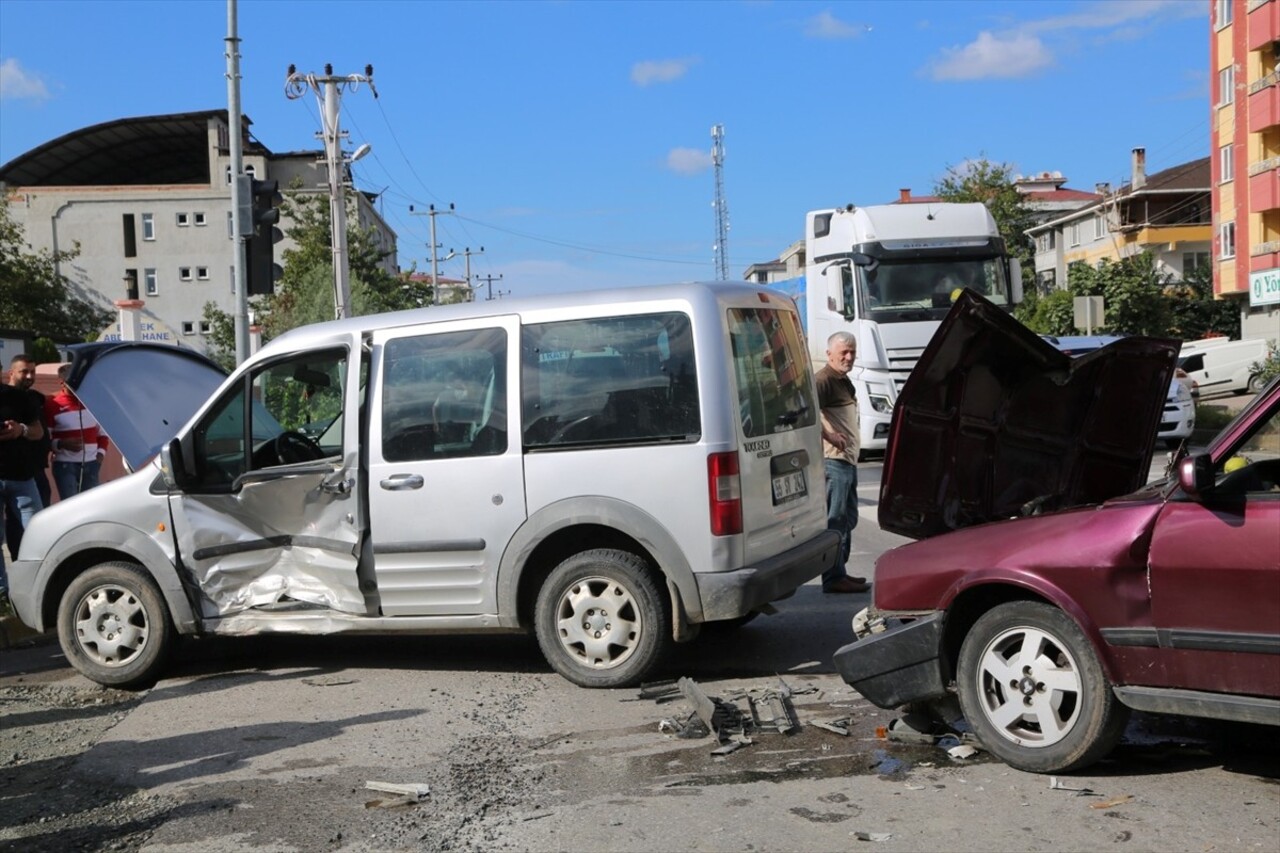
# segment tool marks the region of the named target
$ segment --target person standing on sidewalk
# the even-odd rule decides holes
[[[848,332],[836,332],[827,341],[827,362],[816,375],[823,441],[828,527],[841,535],[840,556],[835,566],[822,574],[822,585],[824,593],[861,593],[871,589],[865,578],[848,576],[846,567],[851,551],[852,532],[858,521],[857,496],[857,463],[860,446],[859,410],[854,388],[848,377],[856,356],[856,338]]]
[[[66,378],[71,366],[64,364],[57,370],[63,388],[45,401],[45,420],[49,425],[52,437],[54,480],[61,501],[98,485],[101,463],[110,444],[97,421],[66,384]]]
[[[44,395],[34,389],[36,363],[30,355],[21,352],[11,359],[7,380],[10,386],[26,392],[43,418],[45,399]],[[51,491],[47,470],[49,465],[50,439],[46,428],[43,438],[27,445],[27,450],[32,454],[35,470],[33,478],[39,494],[42,508],[51,505]],[[4,515],[5,539],[11,558],[16,560],[24,529],[24,525],[19,514],[15,512]]]
[[[39,411],[31,397],[23,390],[0,382],[0,508],[6,517],[14,513],[20,520],[24,529],[33,515],[43,507],[34,479],[34,456],[27,445],[42,439],[44,432]],[[0,593],[7,597],[8,589],[7,574],[0,559]],[[0,523],[0,544],[4,538],[4,524]]]

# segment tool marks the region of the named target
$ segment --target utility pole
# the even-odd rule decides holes
[[[477,280],[485,283],[487,287],[487,294],[486,301],[491,301],[496,298],[500,298],[505,295],[509,295],[511,291],[499,291],[495,298],[493,288],[493,282],[502,280],[504,275],[500,274],[496,276],[491,275],[485,276],[477,276]]]
[[[466,269],[465,277],[469,298],[474,302],[474,294],[471,283],[471,272],[470,259],[473,254],[477,255],[485,253],[482,245],[477,252],[472,252],[468,246],[464,250],[464,254]]]
[[[712,127],[711,134],[713,141],[712,155],[715,181],[715,197],[714,201],[716,234],[715,255],[716,278],[723,281],[728,279],[727,236],[729,229],[729,219],[725,195],[723,175],[723,166],[725,153],[723,145],[724,131],[723,125],[717,124]]]
[[[441,246],[436,240],[436,215],[451,215],[455,213],[455,205],[450,202],[448,210],[436,210],[434,204],[430,205],[428,211],[424,213],[415,212],[413,204],[409,209],[412,215],[427,215],[430,219],[430,255],[432,280],[431,305],[436,304],[438,287],[438,263],[452,258],[455,254],[452,250],[446,258],[438,258],[437,251]]]
[[[301,98],[308,89],[314,92],[320,104],[324,129],[316,135],[324,141],[328,174],[334,275],[335,317],[341,319],[349,315],[350,292],[347,241],[345,188],[347,165],[357,157],[346,158],[341,149],[341,141],[348,135],[339,128],[340,96],[345,86],[355,91],[361,83],[367,83],[376,99],[372,65],[366,65],[364,74],[334,76],[332,64],[325,64],[325,75],[299,74],[295,65],[289,65],[285,88],[286,96],[292,100]],[[368,149],[362,145],[357,154],[362,156]]]
[[[243,181],[232,179],[231,207],[234,260],[233,264],[236,305],[234,317],[235,350],[237,365],[247,359],[250,347],[245,225],[243,215],[251,200],[243,195],[244,190]],[[243,174],[243,127],[240,95],[239,44],[237,21],[237,0],[227,0],[227,30],[225,55],[227,64],[228,108],[230,170],[234,179]]]

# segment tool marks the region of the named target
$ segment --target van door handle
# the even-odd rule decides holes
[[[416,489],[421,488],[424,484],[424,478],[420,475],[406,474],[397,474],[382,480],[380,483],[381,488],[392,491]]]

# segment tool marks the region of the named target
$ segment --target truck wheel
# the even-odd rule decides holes
[[[165,661],[174,633],[171,617],[156,584],[138,565],[125,562],[108,562],[93,567],[74,579],[62,596],[57,616],[58,635],[62,649],[73,666],[89,679],[105,686],[124,688],[144,687],[153,684]]]
[[[670,606],[656,584],[647,564],[635,554],[617,550],[593,549],[569,557],[552,572],[538,593],[535,615],[536,634],[545,658],[558,673],[579,686],[597,688],[630,686],[639,683],[663,658],[672,644]]]
[[[958,692],[965,717],[986,748],[1010,766],[1030,772],[1047,773],[1078,769],[1098,760],[1110,751],[1122,734],[1129,712],[1115,697],[1090,642],[1073,620],[1056,607],[1037,602],[1019,601],[999,605],[978,619],[962,643],[957,670]]]

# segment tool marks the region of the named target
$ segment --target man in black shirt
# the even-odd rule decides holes
[[[21,519],[24,529],[33,514],[43,507],[34,479],[36,461],[29,445],[42,439],[44,434],[41,416],[33,398],[25,391],[0,382],[0,507],[5,515],[15,514]],[[7,594],[8,587],[7,574],[0,566],[0,590]],[[0,523],[0,540],[2,542],[4,526]]]
[[[21,352],[11,359],[8,375],[8,385],[24,391],[32,398],[43,419],[45,404],[44,395],[34,389],[36,363],[30,355]],[[32,454],[35,465],[33,478],[41,499],[41,507],[48,507],[51,502],[50,480],[47,474],[51,449],[50,431],[45,424],[43,438],[28,444],[26,449]],[[16,559],[25,525],[19,513],[5,513],[4,524],[4,537],[11,559]]]

